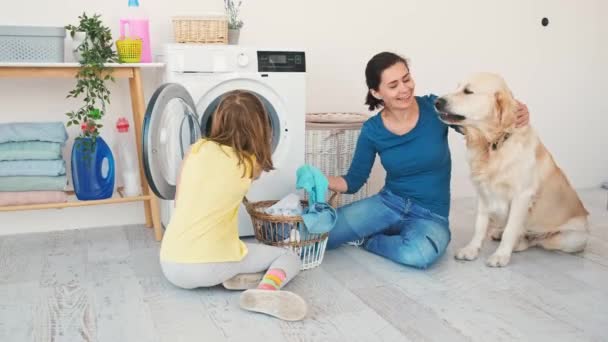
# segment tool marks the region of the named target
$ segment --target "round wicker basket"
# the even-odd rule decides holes
[[[249,202],[246,197],[243,201],[247,211],[251,217],[253,223],[255,238],[262,243],[274,246],[288,248],[300,256],[302,263],[301,269],[304,270],[316,267],[320,265],[323,259],[329,234],[313,234],[308,232],[304,224],[301,216],[287,216],[271,215],[264,212],[264,210],[278,202],[277,200]],[[330,198],[329,203],[332,207],[336,206],[339,195],[335,192]],[[308,202],[301,201],[302,207],[307,207]]]

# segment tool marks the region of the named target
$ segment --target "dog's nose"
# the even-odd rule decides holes
[[[441,98],[437,98],[435,102],[435,107],[437,110],[438,111],[444,111],[446,106],[447,102],[445,99],[440,97]]]

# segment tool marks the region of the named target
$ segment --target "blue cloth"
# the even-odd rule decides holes
[[[451,239],[448,219],[420,206],[411,200],[398,196],[385,188],[377,194],[368,198],[347,205],[338,209],[337,222],[329,237],[327,249],[335,248],[344,243],[365,238],[363,248],[373,253],[384,257],[401,264],[423,269],[427,268],[437,261],[444,253]]]
[[[362,127],[352,162],[347,174],[343,176],[348,186],[348,193],[352,194],[358,191],[368,178],[377,153],[386,172],[385,187],[392,192],[440,215],[445,217],[449,216],[451,164],[451,157],[447,139],[448,126],[440,121],[434,107],[435,95],[420,97],[416,97],[421,112],[416,126],[409,132],[403,135],[397,135],[386,129],[380,113],[367,120]]]
[[[39,141],[54,142],[64,144],[67,139],[67,132],[63,123],[64,122],[26,122],[22,123],[12,123],[0,124],[0,143],[30,141]]]
[[[5,161],[0,161],[0,176],[57,176],[66,174],[65,161],[61,159],[55,160],[27,160]]]
[[[306,164],[297,169],[296,175],[296,188],[305,190],[308,194],[309,200],[309,204],[302,214],[302,219],[309,233],[316,234],[321,234],[331,231],[335,224],[337,217],[335,209],[326,203],[326,195],[328,188],[328,180],[324,174],[317,168],[310,165]]]
[[[322,234],[331,231],[334,227],[337,221],[337,214],[335,209],[326,203],[315,203],[310,207],[306,208],[302,217],[303,222],[309,233],[316,234]]]
[[[308,193],[309,199],[309,207],[312,207],[316,203],[322,203],[326,202],[326,195],[328,187],[328,180],[324,174],[317,168],[311,165],[305,164],[296,170],[296,189],[303,189]]]

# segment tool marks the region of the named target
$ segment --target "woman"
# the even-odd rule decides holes
[[[337,192],[356,193],[368,178],[377,153],[387,173],[384,187],[378,194],[338,209],[338,219],[336,225],[329,235],[328,248],[334,248],[346,242],[365,239],[363,247],[369,251],[405,265],[423,269],[433,264],[444,252],[451,238],[449,222],[451,159],[447,138],[448,127],[438,119],[434,106],[435,95],[415,96],[415,84],[406,59],[389,52],[383,52],[376,55],[368,62],[365,73],[368,90],[366,103],[371,111],[382,106],[381,112],[364,122],[350,168],[345,176],[328,176],[329,189]],[[528,121],[528,112],[525,105],[521,105],[518,114],[518,126],[526,125]]]

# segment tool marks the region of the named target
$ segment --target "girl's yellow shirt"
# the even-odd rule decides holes
[[[238,237],[238,209],[251,184],[251,165],[238,165],[238,157],[232,148],[202,139],[192,145],[189,153],[184,159],[177,190],[174,213],[167,228],[162,241],[160,255],[161,260],[180,263],[200,263],[240,261],[247,253],[247,247]]]

